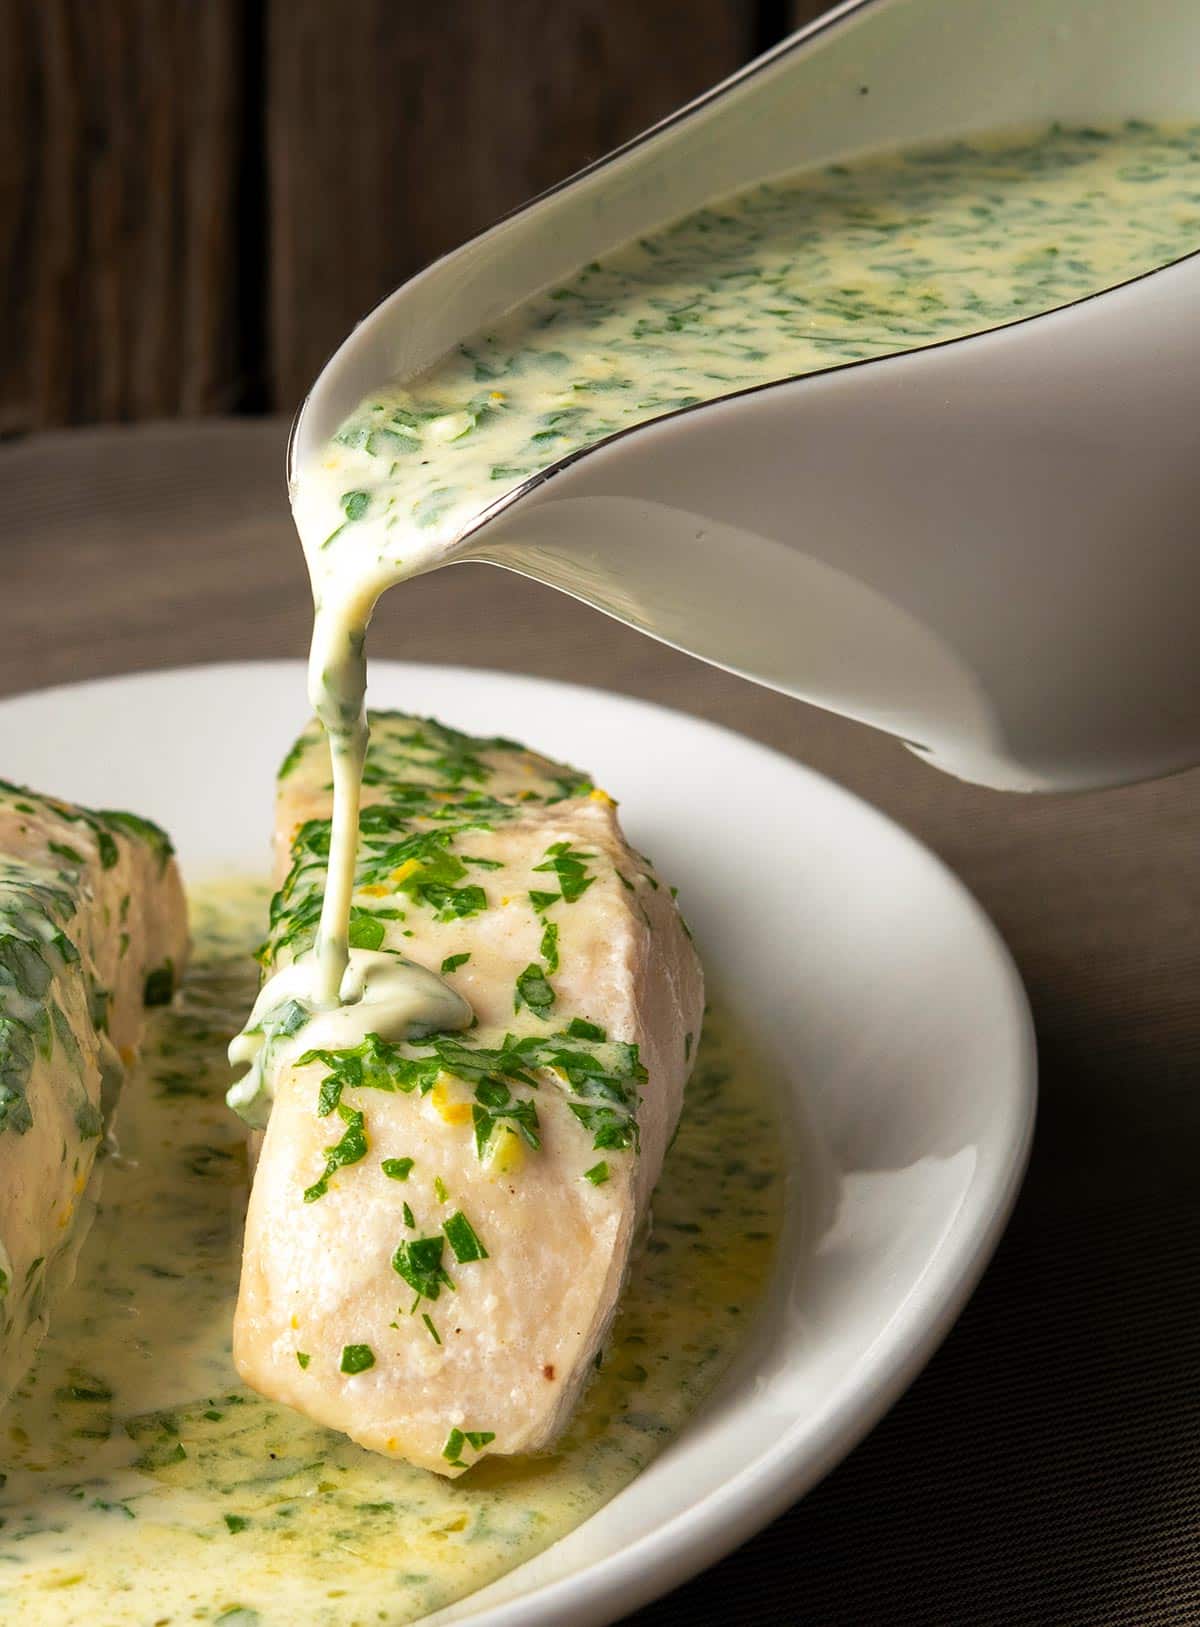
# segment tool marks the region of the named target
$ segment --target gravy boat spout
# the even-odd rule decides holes
[[[482,560],[534,577],[705,660],[895,734],[949,773],[995,788],[1069,790],[1154,777],[1200,762],[1200,467],[1195,434],[1200,373],[1200,257],[1193,253],[1109,290],[973,336],[764,385],[661,416],[572,455],[495,502],[436,562]],[[1046,122],[1200,121],[1200,12],[1191,0],[1007,0],[867,0],[838,8],[661,125],[427,269],[378,306],[331,359],[297,417],[290,457],[293,482],[364,396],[390,378],[413,375],[527,298],[608,251],[716,198],[773,177],[861,153]]]

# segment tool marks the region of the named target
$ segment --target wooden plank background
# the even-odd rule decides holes
[[[6,341],[0,349],[0,430],[213,411],[235,406],[244,387],[237,317],[238,261],[237,196],[244,151],[247,93],[242,33],[246,8],[237,0],[0,0],[0,186]]]
[[[802,0],[454,0],[428,7],[397,0],[0,0],[0,253],[7,307],[0,357],[0,435],[73,424],[243,411],[290,410],[347,328],[405,276],[509,209],[627,138],[744,62],[821,6]]]

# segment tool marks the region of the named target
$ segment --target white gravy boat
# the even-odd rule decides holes
[[[499,500],[443,559],[487,561],[541,580],[703,659],[898,735],[938,766],[977,783],[1008,789],[1075,789],[1153,777],[1200,762],[1200,256],[1194,254],[1117,288],[999,330],[742,392],[656,420],[575,455]],[[369,391],[395,375],[415,372],[528,296],[630,238],[757,180],[864,150],[1042,121],[1200,118],[1200,6],[1182,0],[850,0],[656,128],[431,266],[385,300],[333,355],[298,414],[289,455],[293,478]]]

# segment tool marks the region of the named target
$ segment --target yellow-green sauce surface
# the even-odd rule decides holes
[[[675,1434],[733,1357],[765,1286],[780,1221],[782,1178],[770,1084],[722,1012],[710,1013],[679,1130],[654,1199],[654,1228],[636,1260],[611,1344],[577,1418],[552,1454],[524,1459],[490,1459],[456,1482],[376,1456],[239,1386],[228,1349],[248,1174],[244,1136],[222,1099],[230,1078],[223,1045],[252,998],[259,971],[250,956],[266,908],[264,889],[229,886],[193,896],[194,963],[176,1006],[155,1017],[142,1066],[126,1088],[117,1123],[118,1154],[104,1168],[98,1217],[82,1251],[76,1282],[57,1314],[35,1371],[1,1422],[6,1477],[0,1497],[0,1621],[44,1626],[221,1623],[226,1627],[327,1627],[410,1622],[484,1585],[567,1534],[625,1485]]]
[[[523,479],[616,432],[666,413],[765,383],[968,335],[1058,307],[1159,267],[1200,248],[1200,126],[1131,122],[1102,128],[1053,126],[891,153],[807,171],[724,198],[607,255],[461,344],[423,374],[388,386],[364,400],[293,494],[307,547],[356,560],[355,569],[403,576]]]

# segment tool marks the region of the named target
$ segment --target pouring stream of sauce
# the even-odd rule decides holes
[[[300,469],[291,497],[313,584],[315,616],[309,675],[309,700],[329,734],[333,757],[334,813],[326,892],[317,941],[285,992],[319,1013],[343,1003],[360,1014],[343,1025],[361,1040],[369,1022],[399,1038],[446,1014],[429,983],[401,965],[390,970],[389,997],[354,1001],[380,972],[348,982],[348,936],[365,746],[366,631],[374,605],[387,586],[435,566],[484,509],[530,476],[608,435],[668,412],[767,382],[957,337],[1049,310],[1169,262],[1200,246],[1200,128],[1131,122],[1108,129],[1059,127],[903,152],[813,171],[722,199],[582,269],[566,283],[537,294],[486,332],[470,337],[420,377],[386,386],[360,404],[314,467]],[[259,1003],[259,1017],[286,996],[272,979]],[[235,1057],[252,1061],[262,1035],[236,1041]]]

